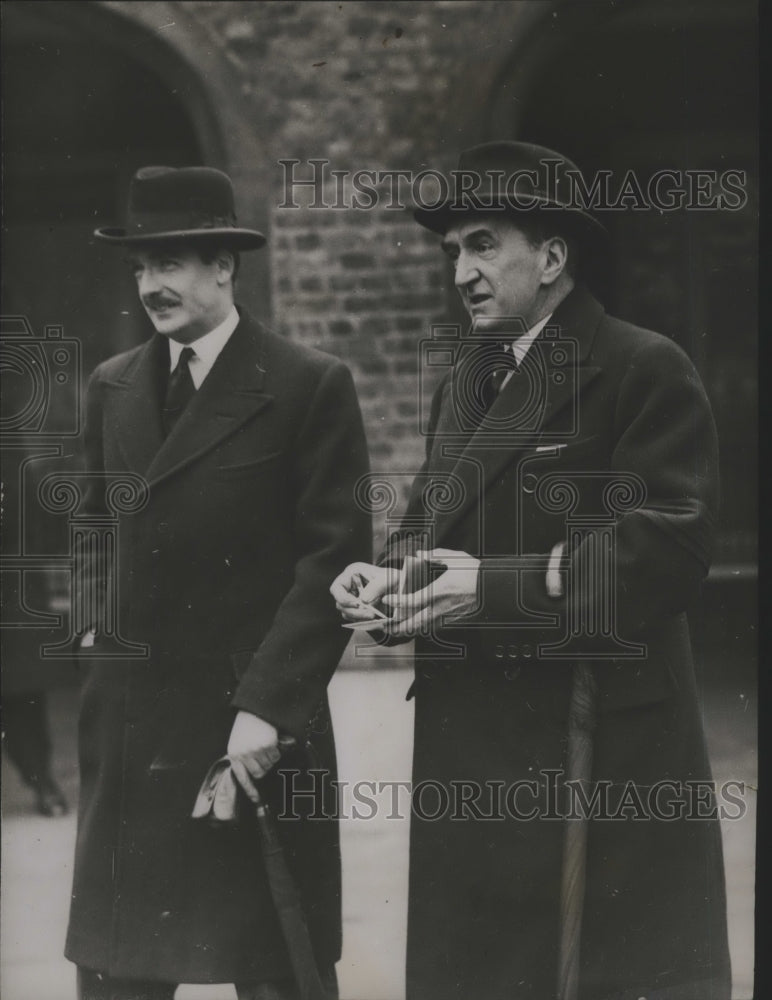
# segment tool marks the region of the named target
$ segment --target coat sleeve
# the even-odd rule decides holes
[[[416,550],[427,547],[425,531],[429,528],[428,515],[424,504],[422,495],[429,476],[429,466],[444,388],[447,380],[447,375],[436,390],[432,400],[424,462],[414,478],[401,526],[388,537],[383,549],[376,560],[378,565],[397,569],[401,567],[406,556],[413,554]],[[384,646],[393,646],[405,644],[413,641],[408,637],[393,637],[378,628],[367,632],[377,644]]]
[[[330,582],[350,561],[369,558],[372,545],[370,517],[356,502],[355,485],[368,470],[367,444],[353,381],[346,366],[336,362],[322,374],[294,446],[293,464],[295,485],[294,529],[296,558],[294,580],[278,609],[271,626],[244,673],[232,700],[234,707],[250,712],[302,740],[305,727],[321,700],[350,635],[342,626],[329,591]]]
[[[682,350],[665,338],[650,339],[631,357],[617,394],[610,471],[637,475],[645,488],[645,498],[639,507],[617,518],[614,560],[617,634],[623,639],[635,640],[656,622],[683,611],[694,598],[710,564],[718,502],[717,437],[708,399],[693,365]],[[564,598],[549,598],[546,589],[547,552],[513,559],[511,572],[495,572],[495,586],[486,587],[484,617],[492,621],[505,621],[518,605],[537,612],[560,615],[557,626],[532,637],[538,641],[558,641],[564,631],[569,602],[573,602],[573,613],[582,615],[609,598],[590,571],[591,541],[587,538],[566,558],[573,561],[573,573],[563,575],[564,580],[583,579],[585,584],[573,592],[568,584]]]
[[[429,527],[429,517],[423,498],[423,492],[429,478],[429,467],[443,395],[448,376],[446,376],[437,388],[432,399],[424,461],[413,481],[406,509],[402,519],[402,525],[387,538],[386,543],[377,560],[378,565],[400,568],[406,555],[412,555],[416,550],[427,547],[424,533]]]

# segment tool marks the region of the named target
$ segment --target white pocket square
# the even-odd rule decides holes
[[[555,443],[557,444],[542,445],[535,448],[535,453],[550,451],[557,449],[561,449],[566,447],[566,443]]]

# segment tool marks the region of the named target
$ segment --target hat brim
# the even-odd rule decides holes
[[[207,228],[167,231],[158,233],[130,234],[124,229],[116,227],[102,227],[94,230],[94,236],[102,241],[119,245],[134,245],[160,243],[177,241],[204,242],[217,242],[239,250],[248,250],[257,249],[265,245],[266,237],[259,231],[234,227]]]
[[[441,235],[447,232],[451,225],[458,223],[467,214],[491,214],[500,217],[505,214],[510,216],[527,218],[530,214],[537,212],[543,217],[553,216],[569,222],[577,235],[585,235],[590,238],[607,240],[609,235],[605,227],[589,213],[579,208],[559,204],[547,199],[540,199],[536,196],[531,196],[537,203],[528,207],[519,207],[506,198],[493,198],[490,203],[482,206],[471,204],[467,201],[460,202],[448,200],[432,208],[422,207],[413,208],[413,216],[421,226]]]

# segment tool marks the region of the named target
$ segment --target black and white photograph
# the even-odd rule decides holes
[[[747,0],[2,0],[2,306],[0,313],[2,808],[0,995],[17,1000],[761,1000],[756,933],[758,745],[759,6]]]

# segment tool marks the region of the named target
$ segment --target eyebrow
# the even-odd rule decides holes
[[[483,226],[468,233],[460,240],[452,240],[444,239],[441,244],[442,251],[446,253],[462,243],[467,243],[472,240],[482,236],[486,236],[492,239],[494,238],[494,234]]]

